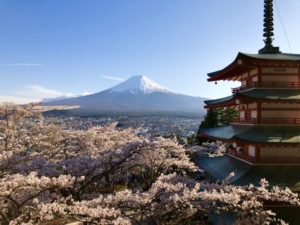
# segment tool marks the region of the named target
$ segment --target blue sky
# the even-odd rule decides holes
[[[263,45],[262,36],[263,0],[101,0],[0,0],[0,101],[12,100],[18,103],[63,95],[79,95],[97,92],[117,84],[123,79],[142,74],[176,92],[196,96],[215,98],[222,97],[230,94],[230,87],[238,85],[230,82],[220,82],[216,85],[206,81],[208,73],[223,68],[233,61],[238,52],[256,53]],[[299,22],[300,0],[276,0],[292,49],[292,53],[300,53],[300,38]],[[278,14],[275,9],[275,45],[280,47],[282,52],[290,52]]]

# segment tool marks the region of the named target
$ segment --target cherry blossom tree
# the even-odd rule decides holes
[[[196,181],[192,175],[199,169],[190,159],[185,148],[174,139],[157,138],[152,140],[137,136],[137,131],[133,129],[117,129],[115,124],[102,127],[95,127],[86,131],[65,130],[58,126],[44,123],[42,116],[35,110],[34,106],[17,106],[13,104],[5,103],[0,106],[0,224],[25,224],[45,224],[53,220],[55,225],[68,221],[80,222],[84,224],[181,224],[188,223],[207,224],[210,214],[220,215],[230,213],[234,218],[237,224],[284,224],[281,220],[277,219],[275,214],[265,209],[264,205],[265,201],[296,205],[300,204],[298,196],[289,190],[276,187],[269,187],[268,182],[264,180],[257,186],[250,185],[241,187],[228,184],[226,180],[221,183],[213,183],[206,181]],[[214,145],[202,147],[215,149]]]

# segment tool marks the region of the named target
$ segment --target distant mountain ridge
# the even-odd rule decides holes
[[[199,97],[194,97],[176,93],[144,76],[133,76],[127,80],[111,88],[94,94],[73,98],[45,102],[44,105],[77,105],[81,106],[78,110],[82,112],[157,112],[177,112],[200,113],[204,112],[203,106],[206,99]]]

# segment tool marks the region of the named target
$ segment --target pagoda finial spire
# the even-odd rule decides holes
[[[264,30],[263,28],[264,34],[262,35],[266,38],[264,39],[265,45],[263,49],[259,50],[259,54],[273,54],[280,53],[279,48],[280,47],[274,47],[272,44],[274,33],[273,34],[274,29],[273,16],[273,0],[264,0]]]
[[[266,47],[273,47],[272,44],[274,33],[273,34],[274,29],[273,18],[273,4],[272,0],[265,0],[264,13],[264,32],[263,36],[267,38],[264,41],[266,45]]]

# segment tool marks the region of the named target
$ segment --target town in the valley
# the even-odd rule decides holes
[[[116,116],[111,116],[107,115],[105,116],[92,116],[94,117],[86,116],[54,116],[45,117],[45,120],[47,123],[59,125],[64,129],[87,130],[94,127],[108,125],[112,123],[116,123],[116,126],[121,129],[132,128],[137,129],[137,134],[147,137],[155,137],[159,136],[168,137],[176,137],[184,140],[188,137],[195,134],[199,128],[200,123],[203,119],[203,116],[195,115],[181,115],[183,116],[175,115],[144,115],[134,116],[130,115]]]

